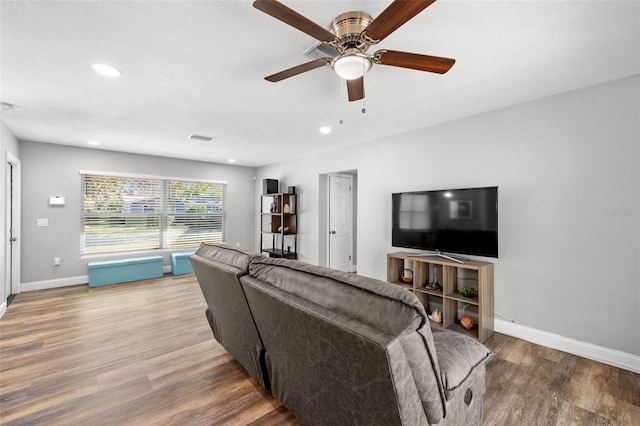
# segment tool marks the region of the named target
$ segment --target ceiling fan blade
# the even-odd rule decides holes
[[[330,62],[330,58],[319,58],[311,61],[265,77],[265,80],[272,82],[277,82],[285,79],[326,65]]]
[[[395,0],[378,16],[368,26],[364,32],[373,40],[381,41],[401,26],[434,2],[436,0]]]
[[[295,28],[322,42],[330,42],[335,39],[335,35],[326,29],[279,2],[275,0],[255,0],[253,6],[257,9]]]
[[[347,84],[348,99],[351,102],[363,99],[364,97],[364,77],[359,77],[361,78],[350,80],[346,80]]]
[[[424,71],[442,74],[446,73],[455,63],[455,59],[418,54],[388,50],[380,50],[373,55],[379,63],[385,65],[407,68]]]

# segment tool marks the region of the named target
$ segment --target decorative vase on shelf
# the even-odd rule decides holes
[[[442,288],[438,282],[436,278],[432,283],[427,284],[426,287],[432,290],[438,291]]]
[[[432,290],[437,291],[441,290],[442,288],[437,279],[437,273],[434,267],[433,272],[433,276],[434,278],[432,282],[427,284],[425,287]]]

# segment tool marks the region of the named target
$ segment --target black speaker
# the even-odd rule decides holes
[[[263,194],[265,195],[278,193],[279,182],[275,179],[263,179]]]
[[[288,190],[287,193],[290,194],[295,194],[295,186],[288,186]]]

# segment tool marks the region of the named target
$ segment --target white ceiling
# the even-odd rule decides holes
[[[358,143],[558,93],[640,73],[640,1],[468,1],[439,0],[370,50],[384,48],[456,58],[456,65],[445,75],[377,65],[365,76],[365,115],[362,102],[347,103],[344,83],[328,68],[320,68],[275,84],[264,81],[263,77],[310,60],[301,53],[316,41],[309,36],[253,8],[249,1],[0,1],[1,101],[17,105],[15,109],[3,109],[1,119],[18,139],[86,147],[88,140],[99,140],[103,149],[224,163],[234,157],[238,165],[259,166]],[[286,5],[323,26],[343,11],[362,10],[375,17],[392,1],[300,1],[284,0]],[[95,73],[89,65],[98,62],[114,64],[124,73],[119,79],[107,79]],[[191,133],[215,136],[215,142],[199,142],[186,139]],[[331,135],[321,135],[317,129],[325,124],[334,128]]]

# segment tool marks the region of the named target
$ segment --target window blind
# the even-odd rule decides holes
[[[226,184],[202,182],[171,180],[168,183],[168,200],[166,212],[167,229],[165,243],[165,248],[174,248],[198,245],[203,242],[214,243],[223,242],[223,220],[226,209],[225,203],[226,197]]]
[[[108,176],[93,174],[81,174],[82,200],[82,221],[81,254],[93,254],[173,248],[197,247],[202,242],[224,242],[224,220],[226,209],[226,183],[221,183],[166,179]]]

